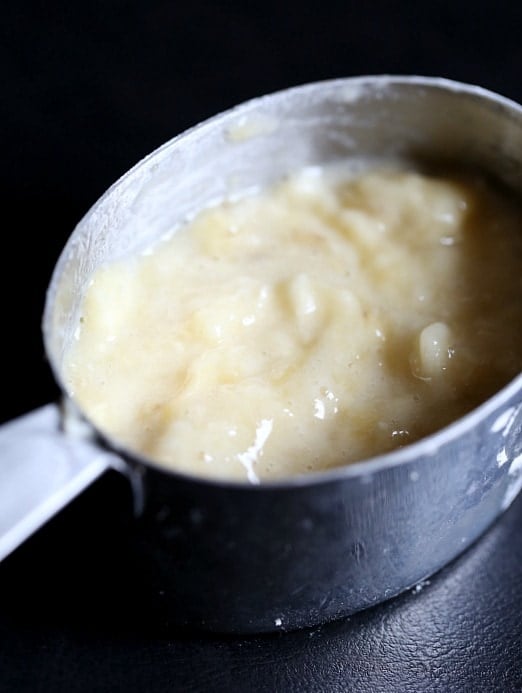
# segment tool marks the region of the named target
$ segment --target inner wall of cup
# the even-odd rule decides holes
[[[59,382],[63,355],[73,337],[84,291],[95,268],[146,247],[182,224],[204,206],[263,187],[304,166],[319,165],[350,159],[362,163],[377,159],[447,162],[481,168],[522,194],[522,109],[515,104],[480,89],[436,79],[371,77],[310,84],[257,99],[218,116],[164,145],[119,180],[84,217],[73,233],[58,262],[48,292],[44,323],[44,337],[51,364]]]

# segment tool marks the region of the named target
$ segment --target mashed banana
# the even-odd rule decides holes
[[[477,178],[460,175],[439,176],[384,168],[358,174],[317,168],[300,171],[268,191],[209,209],[151,249],[96,271],[87,293],[75,341],[66,357],[66,377],[70,391],[99,427],[128,446],[167,466],[191,474],[256,482],[336,467],[402,446],[441,428],[477,405],[518,373],[522,366],[522,212],[512,199]]]

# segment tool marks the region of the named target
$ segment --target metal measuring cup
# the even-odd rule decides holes
[[[175,224],[215,199],[267,184],[300,167],[362,157],[462,163],[485,170],[522,195],[522,108],[508,99],[475,86],[435,78],[372,76],[321,82],[293,88],[253,100],[202,123],[159,148],[117,181],[81,220],[59,258],[48,290],[43,325],[46,355],[64,397],[60,405],[51,404],[0,428],[0,558],[6,555],[110,467],[124,473],[133,485],[135,547],[164,597],[165,608],[175,621],[221,631],[254,632],[310,626],[355,612],[397,594],[434,573],[472,543],[512,501],[522,486],[522,375],[469,414],[435,434],[402,449],[330,471],[254,486],[244,483],[208,480],[171,471],[129,450],[97,429],[65,389],[61,360],[74,333],[85,288],[93,271],[100,265],[150,244]]]

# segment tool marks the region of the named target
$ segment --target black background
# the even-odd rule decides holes
[[[1,210],[2,228],[1,265],[3,386],[1,421],[7,420],[58,397],[44,354],[39,330],[45,291],[58,256],[74,225],[110,184],[150,151],[191,125],[248,98],[298,84],[341,76],[388,73],[442,76],[481,85],[518,101],[522,101],[522,4],[504,2],[303,2],[95,1],[80,3],[4,2],[0,17]],[[417,594],[410,594],[345,621],[308,632],[244,640],[173,633],[155,595],[147,594],[145,574],[126,562],[124,511],[129,496],[123,480],[110,475],[99,482],[0,566],[0,691],[48,691],[279,690],[283,691],[522,690],[522,573],[522,505],[518,501],[483,540]]]

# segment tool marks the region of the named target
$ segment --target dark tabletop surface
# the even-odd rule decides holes
[[[193,124],[243,100],[289,86],[333,77],[386,73],[442,76],[481,85],[521,102],[522,7],[519,3],[418,2],[328,3],[115,1],[74,3],[30,1],[3,5],[0,23],[2,265],[2,422],[57,398],[58,393],[46,363],[39,331],[44,295],[55,262],[74,225],[111,183],[151,150]],[[522,691],[522,496],[472,548],[428,582],[387,603],[344,620],[307,631],[244,638],[177,631],[162,612],[160,596],[148,588],[146,571],[130,559],[127,520],[129,493],[125,480],[113,472],[102,478],[0,565],[0,691],[369,691]]]

